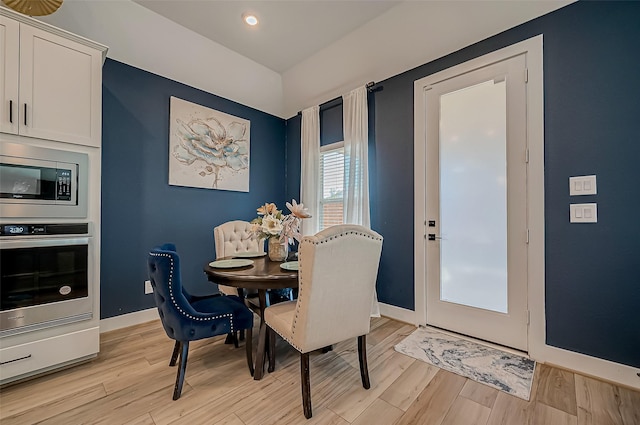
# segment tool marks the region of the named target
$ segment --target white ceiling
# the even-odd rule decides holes
[[[279,73],[283,72],[393,7],[400,0],[265,0],[261,1],[187,0],[133,0],[139,4],[195,32]],[[259,18],[259,24],[253,28],[242,22],[242,14],[250,12]]]

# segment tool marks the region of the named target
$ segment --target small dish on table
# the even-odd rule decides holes
[[[281,268],[285,270],[294,271],[298,271],[299,269],[299,262],[297,261],[292,261],[290,262],[286,262],[281,264],[280,267]]]
[[[266,255],[266,252],[260,252],[253,251],[249,252],[242,252],[236,253],[232,256],[235,258],[253,258],[262,257]]]
[[[255,261],[248,259],[223,259],[221,260],[217,260],[209,263],[209,266],[213,268],[237,268],[252,265]]]

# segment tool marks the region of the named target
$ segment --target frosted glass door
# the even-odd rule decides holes
[[[443,95],[440,100],[440,180],[441,286],[440,294],[441,300],[505,313],[507,312],[507,220],[506,163],[506,85],[504,80],[495,83],[494,79]]]
[[[425,221],[427,237],[425,241],[426,318],[428,324],[523,350],[527,349],[527,316],[526,113],[525,56],[518,56],[458,75],[423,87],[425,134]]]

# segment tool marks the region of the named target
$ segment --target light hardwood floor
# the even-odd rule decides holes
[[[315,353],[311,355],[311,391],[313,403],[313,418],[307,421],[302,413],[298,355],[282,341],[278,341],[276,370],[260,381],[253,381],[249,376],[242,347],[237,349],[223,343],[224,336],[192,343],[182,397],[177,402],[171,399],[176,370],[167,366],[173,346],[157,321],[102,334],[100,355],[93,361],[45,376],[2,388],[0,394],[0,421],[1,425],[20,424],[185,424],[263,425],[268,424],[344,424],[367,425],[376,424],[465,425],[640,425],[640,393],[556,368],[540,365],[536,368],[531,400],[528,402],[395,352],[393,346],[414,330],[412,326],[384,318],[372,320],[372,330],[367,340],[371,388],[365,391],[361,385],[358,364],[356,339],[336,345],[333,351],[325,354]]]

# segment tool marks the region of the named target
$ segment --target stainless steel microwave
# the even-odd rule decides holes
[[[0,145],[0,218],[58,218],[62,217],[87,218],[88,155],[83,153],[43,148],[2,141]]]

